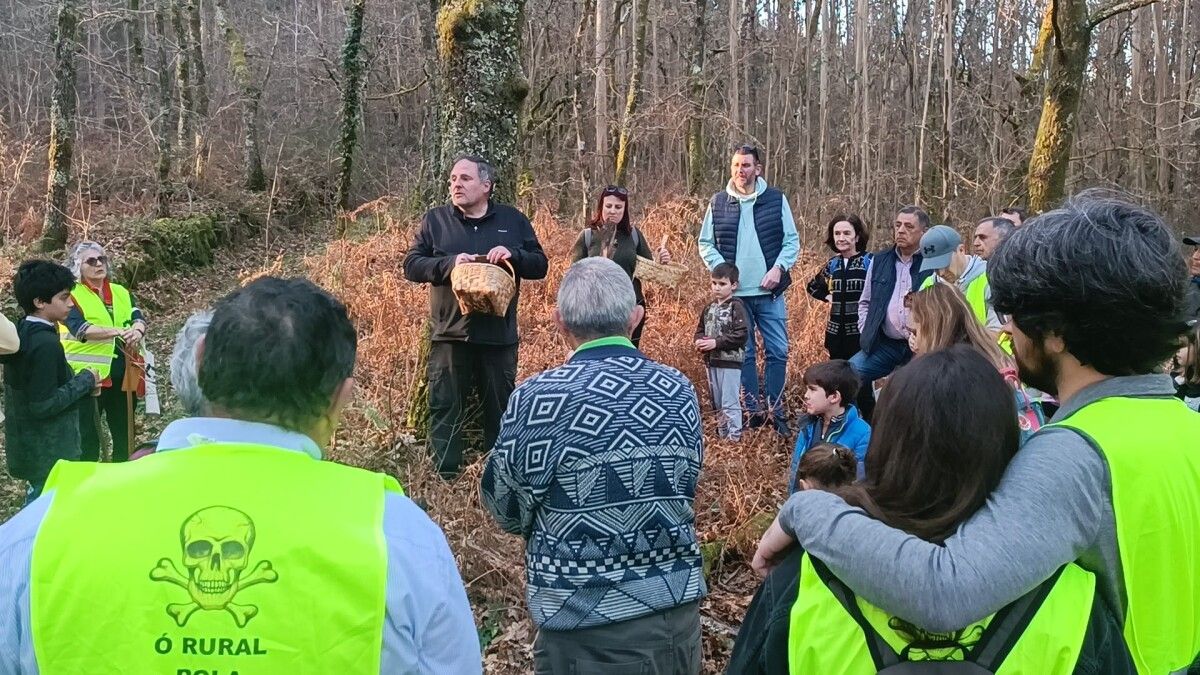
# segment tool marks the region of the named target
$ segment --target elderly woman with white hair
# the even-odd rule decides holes
[[[85,404],[81,408],[80,425],[83,460],[98,461],[100,448],[101,418],[106,422],[112,437],[112,462],[126,461],[130,455],[133,415],[137,391],[123,391],[128,356],[137,356],[146,331],[146,320],[128,289],[112,281],[110,261],[103,247],[95,242],[83,241],[71,250],[69,265],[78,281],[71,294],[75,306],[67,318],[63,346],[69,364],[76,373],[89,368],[97,371],[102,381],[101,392],[94,405]]]

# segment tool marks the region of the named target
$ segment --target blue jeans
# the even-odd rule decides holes
[[[770,410],[777,426],[786,422],[782,401],[789,345],[786,327],[787,313],[783,296],[776,297],[766,294],[741,297],[746,310],[748,334],[741,380],[746,409],[752,416]],[[761,334],[765,349],[764,383],[760,386],[757,364],[756,327]]]
[[[872,389],[874,380],[887,376],[900,366],[908,362],[913,355],[906,340],[896,340],[881,334],[875,341],[874,348],[870,354],[860,351],[849,360],[851,366],[860,379],[860,390],[857,400],[861,415],[868,420],[872,414],[875,400]]]

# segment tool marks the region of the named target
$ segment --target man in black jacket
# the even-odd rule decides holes
[[[466,402],[470,393],[476,391],[481,407],[485,447],[490,449],[499,432],[500,421],[515,384],[518,339],[516,313],[521,279],[544,279],[549,264],[528,218],[510,205],[494,203],[491,199],[495,170],[482,158],[467,155],[454,162],[449,179],[451,203],[428,211],[402,266],[407,280],[431,284],[431,343],[427,369],[430,422],[430,441],[438,473],[448,479],[457,475],[462,462]],[[463,316],[451,288],[450,275],[455,264],[473,261],[476,255],[485,255],[490,263],[509,262],[515,272],[517,288],[504,317],[473,313]]]
[[[30,482],[29,499],[36,498],[56,461],[60,459],[74,460],[80,457],[79,403],[92,393],[98,381],[94,372],[87,369],[74,375],[67,363],[57,330],[57,323],[65,320],[73,305],[70,293],[76,282],[73,274],[63,266],[44,260],[33,260],[22,263],[13,281],[14,295],[26,315],[17,325],[21,348],[14,354],[3,357],[5,378],[4,401],[7,419],[5,425],[5,445],[8,470],[11,475]]]

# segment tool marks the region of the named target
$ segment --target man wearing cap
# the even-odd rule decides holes
[[[976,318],[989,330],[998,332],[1003,325],[990,303],[990,287],[986,276],[987,264],[981,257],[966,254],[959,232],[946,225],[935,225],[921,237],[921,249],[924,256],[920,270],[935,272],[919,286],[922,290],[936,283],[954,283],[963,292]]]
[[[1193,247],[1189,261],[1190,282],[1188,286],[1187,307],[1187,317],[1192,320],[1200,320],[1200,235],[1183,238],[1183,244]]]

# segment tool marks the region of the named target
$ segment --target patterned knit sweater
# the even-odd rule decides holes
[[[707,594],[695,529],[693,503],[703,453],[697,396],[690,382],[678,371],[650,360],[630,346],[607,345],[581,349],[565,365],[542,373],[522,383],[511,396],[496,445],[488,459],[481,485],[483,502],[503,529],[526,537],[527,600],[535,625],[548,630],[570,630],[627,621],[696,600]]]

